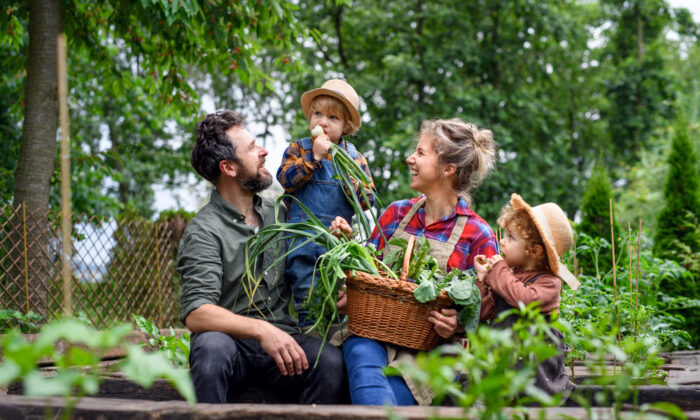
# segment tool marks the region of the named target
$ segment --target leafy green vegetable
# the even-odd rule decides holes
[[[171,326],[170,329],[170,336],[164,336],[160,334],[160,329],[149,320],[139,315],[133,314],[132,315],[138,327],[148,335],[148,343],[141,343],[141,345],[150,349],[162,352],[175,366],[182,368],[189,368],[190,333],[186,332],[179,338]]]
[[[419,302],[424,303],[431,301],[436,299],[438,295],[438,291],[434,283],[430,281],[422,281],[419,285],[414,291],[414,296]]]

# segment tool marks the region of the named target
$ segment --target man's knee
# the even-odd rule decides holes
[[[234,339],[226,334],[219,332],[205,332],[196,334],[192,344],[190,360],[192,369],[209,373],[221,372],[230,369],[234,361],[238,354],[238,347]]]
[[[326,343],[318,360],[317,368],[327,372],[344,372],[343,352],[338,348],[330,344]],[[310,365],[313,367],[317,360],[309,360]],[[316,358],[316,355],[312,356]]]

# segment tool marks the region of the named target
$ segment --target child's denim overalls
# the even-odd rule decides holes
[[[354,210],[345,196],[341,182],[334,178],[335,173],[331,159],[321,159],[321,166],[315,170],[311,178],[298,190],[292,194],[317,217],[328,228],[337,215],[344,218],[350,223],[354,214]],[[308,311],[303,310],[302,306],[306,300],[313,282],[317,280],[314,276],[314,266],[319,256],[326,252],[325,248],[312,243],[309,243],[289,254],[287,258],[286,279],[292,286],[294,297],[294,308],[298,315],[300,327],[307,326],[313,324],[313,319],[307,319]],[[287,221],[293,223],[305,221],[308,216],[293,199],[287,214]],[[344,141],[348,154],[355,160],[358,156],[356,148],[351,143]],[[304,138],[299,141],[304,150],[312,150],[312,142],[310,138]],[[288,248],[293,245],[288,241]]]

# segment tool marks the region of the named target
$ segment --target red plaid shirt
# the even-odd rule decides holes
[[[457,215],[464,215],[468,217],[464,230],[453,252],[448,261],[448,270],[455,268],[462,270],[473,268],[474,256],[482,254],[489,258],[499,252],[496,238],[489,224],[469,208],[465,199],[460,196],[454,213],[425,227],[425,209],[421,207],[406,227],[406,232],[416,236],[423,236],[427,238],[443,242],[447,241],[457,220]],[[393,202],[380,217],[368,241],[379,250],[385,246],[384,240],[379,232],[378,227],[381,227],[387,239],[391,238],[401,221],[415,203],[421,197]]]

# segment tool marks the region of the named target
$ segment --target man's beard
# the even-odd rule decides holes
[[[246,169],[246,173],[239,176],[239,180],[241,187],[245,190],[255,193],[261,192],[267,188],[272,184],[273,180],[271,175],[266,176],[263,174],[257,171],[253,174],[250,174]]]

